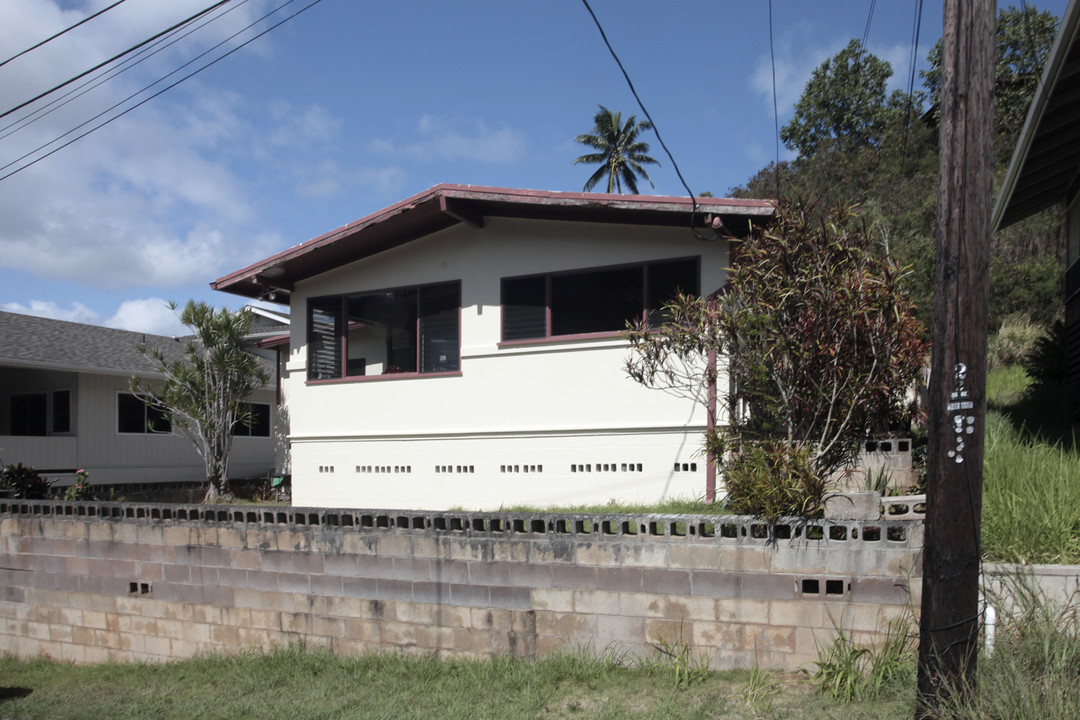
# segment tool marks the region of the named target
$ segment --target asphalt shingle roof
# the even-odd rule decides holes
[[[142,342],[148,347],[160,347],[170,360],[182,358],[186,342],[169,337],[5,312],[0,312],[0,365],[28,367],[38,367],[109,374],[155,374],[151,361],[138,352],[138,347]]]

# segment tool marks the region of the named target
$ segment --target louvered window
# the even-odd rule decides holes
[[[460,282],[440,284],[310,300],[309,359],[308,377],[312,380],[377,375],[454,372],[460,369]]]

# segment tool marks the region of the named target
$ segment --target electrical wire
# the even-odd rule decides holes
[[[773,10],[772,0],[768,1],[768,12],[769,42],[772,82],[772,93],[774,116],[775,152],[776,158],[774,168],[774,176],[776,193],[776,200],[780,199],[780,136],[778,110],[776,75],[776,67],[774,45]]]
[[[909,59],[909,74],[907,94],[908,94],[905,122],[901,153],[901,177],[905,176],[906,168],[908,135],[911,123],[911,115],[914,98],[914,84],[918,54],[918,49],[921,26],[921,20],[923,4],[923,0],[915,0],[915,16],[912,34],[912,48]]]
[[[876,6],[876,0],[871,0],[868,14],[862,38],[862,47],[866,48],[867,43],[872,21]]]
[[[694,225],[694,218],[698,213],[696,199],[682,175],[672,154],[664,142],[655,123],[638,94],[626,70],[611,44],[599,20],[587,0],[581,0],[591,16],[609,52],[612,56],[623,75],[636,101],[650,123],[658,141],[671,162],[676,174],[691,200],[692,208],[690,223],[691,230],[698,239],[708,241],[715,240],[719,235],[718,230],[713,230],[710,236],[702,236]]]
[[[0,62],[1,67],[22,56],[39,48],[87,22],[122,4],[128,0],[117,0],[117,1],[99,11],[94,13],[66,28],[22,51]]]
[[[219,1],[186,19],[168,28],[101,63],[28,100],[0,114],[1,119],[49,95],[56,91],[85,77],[150,43],[164,36],[221,6],[234,0],[219,0]]]
[[[191,26],[184,32],[177,31],[171,39],[162,38],[147,46],[131,57],[127,59],[116,68],[106,71],[96,78],[92,78],[18,119],[13,121],[0,129],[0,141],[14,134],[49,115],[154,56],[201,29],[233,12],[251,0],[240,0],[239,3],[223,10],[220,14],[209,17],[199,24]]]
[[[321,2],[323,0],[313,0],[309,4],[255,35],[234,48],[119,113],[111,117],[44,154],[0,177],[1,182],[30,167],[125,115],[224,59]],[[143,91],[133,95],[50,142],[27,154],[1,167],[0,171],[6,169],[94,121]],[[214,49],[296,0],[288,1],[210,50]],[[174,74],[195,60],[204,56],[205,52],[166,76]],[[151,87],[165,78],[161,78],[147,87]]]

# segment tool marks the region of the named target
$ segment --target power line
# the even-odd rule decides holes
[[[622,73],[636,101],[650,123],[658,141],[671,162],[675,172],[692,202],[691,229],[699,240],[715,240],[719,233],[714,229],[711,237],[702,236],[693,225],[693,220],[697,213],[697,204],[696,199],[682,175],[674,158],[661,137],[657,126],[639,96],[626,70],[607,37],[602,25],[593,11],[587,0],[582,1],[597,27],[606,46]]]
[[[177,34],[166,42],[163,38],[149,45],[130,58],[126,59],[118,68],[106,72],[97,78],[90,79],[57,98],[17,120],[13,121],[0,129],[0,140],[7,138],[34,123],[41,120],[70,103],[133,68],[194,33],[246,4],[250,0],[242,0],[237,4],[232,6],[181,33]]]
[[[128,0],[117,0],[116,2],[62,30],[26,49],[0,62],[0,67],[34,50],[39,48],[87,22],[97,17],[127,1]]]
[[[186,19],[166,29],[111,58],[67,80],[51,89],[40,94],[0,114],[0,118],[5,117],[94,72],[106,66],[163,36],[168,34],[192,21],[233,0],[219,0],[219,1]]]
[[[862,46],[865,48],[867,44],[869,34],[876,5],[876,0],[871,0],[868,14],[862,39]]]
[[[309,4],[250,38],[231,50],[218,57],[128,108],[98,124],[46,153],[0,177],[1,182],[41,161],[123,116],[205,70],[321,2],[323,0],[313,0]],[[110,108],[46,144],[1,167],[0,171],[6,169],[94,121],[165,78],[162,78]],[[288,1],[234,35],[207,51],[211,51],[296,0]],[[164,77],[174,74],[207,53],[205,52]]]
[[[776,188],[776,199],[779,200],[780,192],[780,137],[776,79],[776,69],[774,45],[773,13],[772,0],[769,0],[768,7],[769,33],[769,41],[772,81],[772,94],[774,114],[774,134],[776,161],[774,167],[774,176]]]

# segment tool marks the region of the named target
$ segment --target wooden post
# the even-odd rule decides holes
[[[937,243],[929,418],[928,479],[918,671],[919,716],[926,717],[946,699],[973,687],[981,616],[979,604],[980,538],[984,428],[991,204],[993,106],[996,8],[994,0],[946,0],[943,37],[938,211],[935,233]]]

